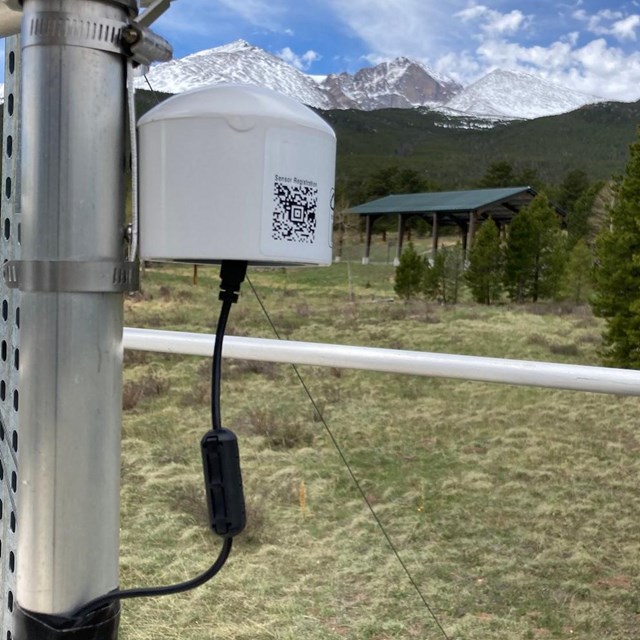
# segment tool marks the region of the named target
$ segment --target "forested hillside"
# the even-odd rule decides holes
[[[589,106],[567,114],[531,120],[499,124],[492,128],[463,128],[459,126],[477,127],[481,122],[448,117],[435,112],[419,110],[383,110],[371,112],[332,111],[321,114],[333,125],[338,137],[338,184],[349,200],[359,200],[359,186],[364,178],[377,170],[393,165],[417,171],[436,188],[445,189],[476,187],[492,163],[503,160],[509,161],[521,173],[535,173],[543,183],[558,184],[567,173],[576,169],[583,170],[591,181],[606,180],[622,171],[628,158],[628,148],[635,138],[636,127],[640,122],[640,103],[631,103],[605,103]]]
[[[335,129],[338,139],[338,181],[342,189],[357,183],[376,170],[392,165],[414,169],[442,189],[476,186],[493,162],[507,159],[519,170],[536,170],[541,180],[555,185],[567,173],[574,169],[582,169],[592,181],[605,180],[622,171],[628,158],[628,147],[634,140],[637,126],[640,122],[640,102],[630,103],[610,102],[587,106],[571,113],[532,120],[503,123],[487,129],[485,121],[453,117],[426,110],[389,109],[372,111],[336,110],[319,112]],[[149,91],[137,91],[139,115],[145,112],[157,101]],[[157,98],[164,99],[169,95],[160,93]]]

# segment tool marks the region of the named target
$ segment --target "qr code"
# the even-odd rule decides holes
[[[277,180],[274,184],[274,190],[272,226],[272,239],[303,243],[313,243],[315,239],[317,217],[318,187],[300,184],[287,184]]]

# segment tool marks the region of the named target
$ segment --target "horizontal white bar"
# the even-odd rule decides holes
[[[225,336],[222,356],[231,358],[368,370],[415,375],[461,379],[624,395],[640,396],[640,371],[576,365],[400,350],[231,336]],[[169,331],[124,328],[124,347],[130,349],[187,355],[212,356],[215,335]]]

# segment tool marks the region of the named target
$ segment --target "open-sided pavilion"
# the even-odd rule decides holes
[[[371,240],[375,221],[384,215],[398,215],[398,235],[395,261],[397,265],[401,254],[406,223],[411,217],[420,217],[432,227],[432,255],[437,253],[439,241],[439,228],[444,225],[456,225],[460,230],[464,253],[470,247],[479,224],[491,217],[500,229],[504,229],[523,206],[529,204],[537,195],[535,190],[529,186],[517,187],[391,195],[351,208],[348,212],[366,217],[366,242],[363,263],[367,264],[369,260]],[[566,212],[556,207],[559,216],[564,217]]]

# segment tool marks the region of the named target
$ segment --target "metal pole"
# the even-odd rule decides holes
[[[19,481],[17,459],[20,443],[19,424],[19,395],[18,382],[20,362],[20,292],[8,288],[4,282],[0,282],[0,330],[2,334],[0,354],[0,459],[2,467],[2,484],[0,488],[1,518],[0,522],[2,587],[0,605],[0,638],[15,638],[14,620],[16,581],[17,490]],[[2,199],[0,235],[2,261],[20,259],[19,237],[21,226],[18,204],[20,189],[19,171],[20,163],[20,39],[17,35],[5,39],[5,97],[3,121],[3,135],[2,184],[4,193]]]
[[[20,610],[50,623],[92,598],[118,587],[120,434],[123,307],[121,294],[108,292],[76,292],[59,278],[55,289],[31,283],[31,291],[22,287],[21,416],[17,597]],[[62,262],[68,264],[119,263],[123,262],[124,208],[124,155],[126,60],[119,52],[119,29],[136,7],[135,0],[24,0],[22,39],[23,88],[22,177],[22,260],[26,264]],[[113,635],[94,635],[90,638],[117,637]],[[26,632],[30,639],[38,633]]]

